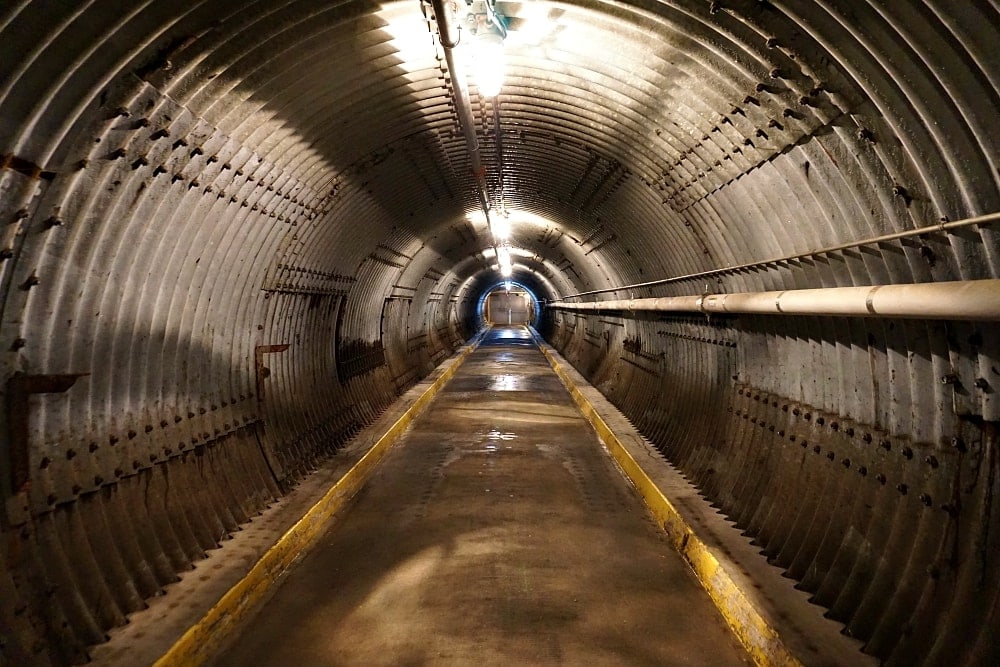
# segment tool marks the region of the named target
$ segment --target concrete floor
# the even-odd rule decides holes
[[[337,520],[314,550],[303,558],[217,664],[241,665],[580,664],[734,665],[750,662],[693,576],[666,542],[524,329],[496,328],[397,445],[345,515]]]

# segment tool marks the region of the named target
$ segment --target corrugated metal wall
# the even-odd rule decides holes
[[[0,346],[5,402],[0,475],[5,504],[0,590],[3,659],[38,664],[80,661],[91,644],[346,440],[472,333],[480,296],[498,282],[472,174],[431,9],[426,3],[345,1],[18,2],[0,6]],[[542,299],[745,264],[753,267],[610,294],[616,298],[999,277],[1000,245],[991,223],[825,254],[808,250],[1000,210],[997,134],[1000,12],[991,1],[678,0],[636,3],[498,2],[508,23],[506,84],[494,102],[471,95],[492,195],[512,211],[515,278]],[[540,329],[780,565],[876,654],[898,664],[993,660],[998,607],[997,402],[1000,332],[996,324],[791,317],[702,317],[545,314]],[[499,104],[504,174],[499,179],[493,104]],[[753,263],[803,252],[801,260]]]

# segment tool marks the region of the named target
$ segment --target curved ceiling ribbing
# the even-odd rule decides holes
[[[240,464],[289,481],[363,424],[470,333],[480,292],[498,280],[488,229],[477,217],[476,187],[432,10],[420,1],[137,2],[125,12],[119,3],[21,1],[0,7],[0,226],[3,374],[84,374],[68,392],[32,398],[27,487],[6,472],[26,509],[10,510],[10,525],[21,525],[119,483],[181,465],[190,450],[247,437],[260,444],[260,459]],[[506,83],[500,98],[505,203],[512,211],[515,279],[544,299],[750,262],[999,210],[997,10],[990,2],[719,1],[591,2],[497,2],[509,25]],[[951,437],[948,342],[966,329],[813,321],[751,325],[757,347],[740,348],[740,380],[917,440]],[[984,226],[712,277],[710,290],[740,291],[998,277],[1000,268],[996,231]],[[472,103],[492,197],[500,196],[492,104],[472,87]],[[607,342],[718,340],[687,329],[650,334],[648,323],[625,322]],[[205,530],[172,524],[187,559],[212,543],[220,509],[203,519]],[[618,297],[702,292],[705,279],[618,293]],[[688,382],[730,377],[714,356],[693,360]],[[561,318],[553,326],[571,352],[586,330]],[[869,356],[856,351],[875,339],[914,354]],[[623,377],[613,361],[593,361],[591,377]],[[267,493],[241,497],[234,480],[231,493],[250,511]],[[768,365],[784,358],[799,368],[782,375]],[[971,413],[989,416],[990,403],[979,396]],[[77,628],[88,613],[65,605]],[[107,611],[95,625],[105,627],[119,618]]]

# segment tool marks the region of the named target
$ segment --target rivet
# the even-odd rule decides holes
[[[913,450],[909,447],[904,447],[901,452],[904,458],[909,459],[907,460],[912,459],[913,455]]]
[[[799,408],[797,407],[792,409],[792,414],[795,416],[799,416],[801,412]]]
[[[940,506],[940,508],[952,517],[957,516],[958,512],[958,508],[953,504],[949,503],[945,503]]]
[[[92,453],[96,452],[99,448],[99,445],[95,442],[91,442],[89,445],[89,452]]]
[[[11,348],[12,351],[16,351],[21,349],[25,347],[27,343],[26,339],[21,337],[17,337],[12,341]]]
[[[114,446],[119,440],[116,436],[112,435],[110,436],[109,437],[109,445]]]
[[[69,460],[73,459],[76,455],[76,451],[75,450],[71,448],[66,451],[66,458]]]
[[[974,386],[981,390],[986,390],[990,388],[989,382],[985,378],[979,377],[974,382]]]
[[[33,287],[39,285],[40,280],[36,274],[31,274],[25,281],[22,285],[22,289],[29,290]]]
[[[845,435],[849,437],[853,437],[855,435],[855,431],[853,427],[847,427],[844,431]]]
[[[901,495],[906,495],[907,493],[908,488],[906,484],[904,483],[898,483],[895,488],[898,490]]]
[[[141,467],[141,463],[137,460],[133,460],[132,464],[133,470],[137,470]]]
[[[932,499],[930,495],[922,492],[919,496],[919,500],[926,506],[930,506],[932,503]]]
[[[825,424],[825,418],[822,416],[820,416],[816,418],[816,424],[821,426]]]
[[[114,116],[119,117],[127,117],[131,116],[131,112],[124,106],[119,106],[114,111]]]
[[[819,454],[821,451],[821,446],[819,445],[815,445],[813,448],[814,453]]]
[[[136,127],[140,128],[149,127],[150,123],[149,119],[144,117],[136,120]]]
[[[830,427],[833,431],[837,431],[840,429],[840,425],[838,421],[834,421],[830,423]]]
[[[167,428],[169,425],[168,421],[166,420],[161,420],[159,424],[161,428]]]
[[[98,475],[94,477],[94,486],[98,486],[102,485],[104,481],[103,477],[102,477]]]
[[[124,158],[126,154],[126,150],[120,147],[108,154],[108,159],[112,159],[111,160]]]
[[[158,457],[155,453],[151,453],[149,456],[149,458],[150,462],[154,462],[157,461]]]
[[[783,126],[777,120],[773,119],[771,119],[768,123],[768,127],[780,130],[783,130]]]
[[[781,68],[773,68],[769,74],[771,78],[782,79],[787,78],[785,74]]]
[[[890,451],[891,449],[891,442],[887,439],[882,439],[879,444],[880,447],[886,451]]]
[[[835,453],[831,451],[827,453],[827,457],[830,461],[834,461],[835,459]]]
[[[129,440],[134,439],[137,435],[136,431],[130,429],[127,433],[127,436]]]
[[[937,468],[939,464],[935,456],[929,454],[924,460],[929,466],[933,468]]]
[[[955,385],[959,384],[959,377],[955,374],[952,373],[944,375],[941,379],[941,383],[947,385]]]
[[[57,501],[57,496],[54,494],[48,494],[47,498],[46,499],[48,504],[50,505],[54,505]]]
[[[864,443],[871,443],[873,439],[871,434],[869,433],[864,433],[861,437]]]
[[[860,128],[857,132],[857,136],[859,140],[874,144],[876,142],[875,137],[871,130],[864,128]]]
[[[885,485],[887,480],[885,475],[880,473],[878,474],[877,474],[875,478],[880,484]]]
[[[960,452],[965,452],[966,448],[965,444],[962,438],[958,437],[954,437],[951,442],[951,446],[955,449]]]
[[[63,222],[59,217],[55,216],[51,216],[45,220],[43,224],[46,229],[50,229],[55,227],[62,226]]]
[[[169,130],[165,129],[160,129],[150,135],[150,139],[155,141],[156,140],[170,136],[169,135]]]
[[[43,469],[47,468],[51,462],[51,460],[47,457],[42,457],[42,458],[39,463],[40,468]]]
[[[766,40],[766,46],[769,48],[777,48],[780,44],[779,40],[775,37],[771,37]]]
[[[204,154],[204,150],[200,147],[196,147],[190,153],[191,157],[199,156]]]
[[[74,495],[78,495],[82,491],[82,487],[78,484],[74,484],[72,487],[71,491]]]
[[[860,466],[858,469],[858,473],[863,477],[867,475],[867,468],[864,466]]]
[[[849,458],[844,458],[841,462],[844,467],[846,468],[850,468],[851,464],[851,462]]]
[[[148,433],[152,432],[154,427],[151,425],[146,425],[144,429],[146,433]]]
[[[115,477],[121,478],[124,474],[124,471],[120,468],[115,468],[114,473]]]

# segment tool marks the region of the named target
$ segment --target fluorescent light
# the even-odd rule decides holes
[[[481,95],[488,98],[496,96],[500,92],[503,82],[505,61],[502,34],[488,30],[480,30],[475,39],[474,72],[474,77]]]

